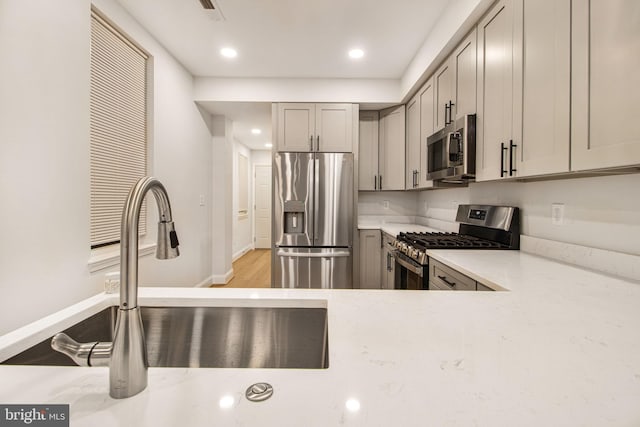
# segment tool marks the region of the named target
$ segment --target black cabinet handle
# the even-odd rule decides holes
[[[374,176],[374,190],[377,190],[377,176]]]
[[[317,146],[316,151],[320,152],[318,151],[320,151],[320,137],[321,136],[317,135]]]
[[[379,189],[382,190],[382,175],[379,175]]]
[[[513,152],[517,145],[513,143],[513,140],[510,140],[509,153],[509,176],[511,176],[518,170],[514,168],[513,167]]]
[[[456,283],[455,282],[451,282],[446,279],[446,276],[436,276],[444,282],[449,286],[451,287],[455,287],[456,285]]]
[[[445,103],[444,120],[444,124],[445,126],[449,124],[449,120],[447,115],[447,111],[450,111],[450,108],[449,103]]]
[[[453,111],[452,107],[456,105],[451,101],[449,101],[449,120],[447,124],[449,124],[453,123]]]
[[[501,158],[500,173],[500,177],[504,177],[507,172],[505,169],[504,160],[505,151],[507,150],[507,147],[505,147],[505,143],[501,143],[501,150],[500,154]]]
[[[310,151],[313,152],[313,135],[310,135]]]

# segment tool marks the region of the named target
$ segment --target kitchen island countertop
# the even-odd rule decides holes
[[[140,288],[140,305],[216,305],[257,304],[313,305],[320,299],[328,307],[329,339],[329,368],[317,370],[283,369],[237,369],[149,368],[149,387],[134,398],[115,400],[108,396],[108,368],[0,366],[0,404],[23,403],[70,403],[72,427],[91,426],[301,426],[638,426],[640,421],[640,285],[517,251],[437,250],[429,255],[484,283],[510,290],[505,292],[476,292],[426,291]],[[0,352],[42,337],[118,301],[116,295],[101,294],[0,338]],[[255,382],[269,382],[274,388],[273,398],[259,403],[248,402],[243,392]],[[219,400],[232,395],[233,403],[226,409]]]

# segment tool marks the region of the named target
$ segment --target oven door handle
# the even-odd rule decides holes
[[[398,254],[396,254],[395,258],[397,263],[411,271],[416,274],[420,277],[423,277],[424,272],[423,271],[423,267],[421,266],[417,266],[405,260]]]

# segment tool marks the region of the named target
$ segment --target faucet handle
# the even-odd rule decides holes
[[[158,224],[158,239],[156,251],[156,258],[161,259],[171,259],[179,256],[179,250],[178,248],[179,242],[173,221],[160,221]]]
[[[78,366],[108,366],[112,345],[110,342],[103,343],[99,342],[79,343],[64,333],[58,333],[52,338],[51,347],[55,350],[66,355],[74,361]]]

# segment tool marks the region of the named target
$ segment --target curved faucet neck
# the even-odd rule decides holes
[[[123,210],[121,226],[120,257],[121,266],[120,275],[120,309],[129,310],[137,307],[138,280],[138,260],[139,218],[142,205],[145,195],[151,190],[157,203],[160,224],[172,224],[172,219],[170,203],[165,187],[154,177],[146,177],[139,180],[129,193]],[[177,257],[177,238],[174,247],[172,239],[171,246],[176,252],[173,256],[163,256],[163,258]],[[159,235],[160,242],[164,237]],[[158,254],[162,249],[158,247]]]

